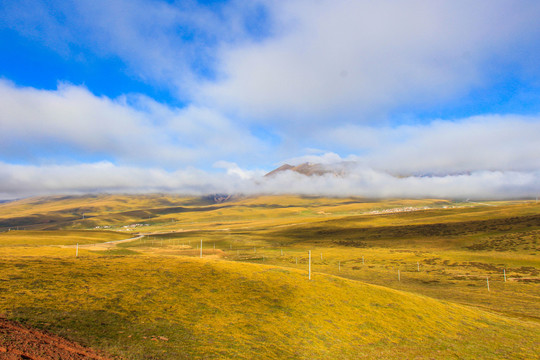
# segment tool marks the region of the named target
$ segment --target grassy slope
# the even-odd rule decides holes
[[[152,212],[145,210],[151,208],[159,208],[175,206],[180,203],[189,205],[205,203],[199,199],[156,194],[154,195],[124,196],[123,195],[63,196],[29,198],[0,204],[0,228],[13,228],[20,227],[38,229],[57,229],[68,225],[77,227],[78,224],[85,224],[82,229],[104,224],[100,217],[105,218],[105,224],[114,219],[115,215],[124,212],[129,212],[135,209],[146,209],[139,214],[127,215],[118,215],[118,221],[126,223],[152,217]]]
[[[270,266],[161,256],[143,257],[99,257],[89,254],[81,258],[12,258],[2,260],[0,273],[3,286],[0,298],[0,309],[12,317],[129,358],[160,358],[169,359],[192,358],[342,359],[359,358],[459,358],[464,359],[535,358],[534,343],[540,334],[538,324],[520,322],[472,309],[437,301],[429,298],[316,273],[312,281],[307,280],[306,272]]]
[[[302,268],[306,267],[307,250],[313,250],[316,270],[323,272],[481,307],[512,315],[537,319],[540,312],[540,264],[538,238],[540,231],[540,205],[529,202],[492,202],[489,206],[474,204],[455,204],[439,200],[397,200],[378,202],[364,202],[357,199],[310,199],[294,197],[265,197],[246,199],[229,203],[229,207],[183,214],[172,224],[167,221],[150,226],[150,230],[189,230],[184,232],[154,235],[155,242],[125,244],[121,246],[141,251],[158,251],[170,254],[196,255],[179,249],[178,245],[190,245],[194,248],[202,238],[207,248],[215,246],[225,251],[228,259]],[[369,214],[372,210],[408,206],[422,207],[427,205],[433,209],[380,215]],[[490,277],[491,291],[487,292],[486,277]],[[508,282],[503,283],[503,270],[507,272]],[[401,272],[402,282],[397,282],[397,269]],[[281,257],[280,248],[285,248],[285,255]],[[318,257],[322,251],[325,258],[321,261]],[[423,271],[417,272],[417,261]],[[367,261],[362,265],[361,257]],[[338,261],[342,266],[338,272]]]
[[[57,323],[45,327],[119,352],[152,353],[157,357],[162,348],[169,354],[196,357],[204,353],[227,357],[261,353],[270,358],[335,358],[334,353],[348,359],[362,353],[369,357],[504,358],[534,358],[533,343],[539,339],[538,316],[540,304],[538,241],[540,205],[528,202],[495,202],[485,205],[433,200],[389,200],[377,202],[358,199],[332,199],[285,196],[238,199],[224,204],[213,204],[197,199],[154,195],[141,197],[106,196],[74,199],[32,199],[0,206],[0,218],[8,225],[21,214],[38,219],[37,228],[91,228],[97,225],[108,225],[119,231],[125,224],[145,222],[150,226],[133,230],[160,234],[120,246],[126,250],[110,251],[106,254],[141,253],[163,255],[148,257],[101,257],[94,252],[80,251],[106,268],[114,278],[99,273],[82,259],[49,260],[73,255],[71,250],[48,247],[3,247],[5,269],[16,271],[27,263],[32,265],[23,272],[30,274],[40,267],[42,272],[75,270],[82,274],[80,282],[68,277],[55,279],[62,288],[74,283],[87,283],[87,296],[92,294],[90,283],[97,278],[109,279],[110,285],[99,287],[100,297],[89,297],[88,312],[73,312],[65,298],[54,296],[50,287],[37,291],[39,282],[26,283],[18,293],[29,302],[14,309],[15,298],[2,298],[4,309],[9,309],[11,314],[34,323]],[[403,298],[388,306],[360,304],[362,284],[320,276],[326,283],[306,286],[293,268],[306,270],[307,249],[313,250],[314,271],[444,299],[502,313],[511,320],[460,307],[449,307],[465,318],[457,333],[447,330],[444,324],[456,325],[457,315],[438,307],[447,305],[420,297]],[[212,254],[211,248],[216,245],[216,254],[230,260],[279,266],[273,270],[239,263],[203,262],[183,257],[198,255],[196,247],[202,237],[206,254]],[[91,218],[68,221],[64,219],[45,224],[38,222],[59,213],[65,215],[94,201]],[[360,336],[364,328],[359,321],[381,308],[366,334],[386,334],[385,340],[372,335]],[[185,336],[167,341],[152,341],[149,337],[167,329]],[[125,296],[137,300],[141,291],[146,291],[149,300],[117,309],[116,303],[122,304]],[[429,206],[429,210],[373,215],[373,211]],[[287,306],[270,306],[276,299],[267,295],[276,292],[287,299]],[[50,298],[48,307],[38,310],[37,292]],[[416,320],[406,309],[435,310]],[[102,326],[104,334],[91,322],[102,315],[108,319]],[[444,327],[441,333],[423,320],[428,318]],[[128,330],[121,328],[123,323],[132,324],[133,337],[125,339]],[[311,322],[323,324],[312,331],[299,325]],[[324,303],[326,298],[347,299],[348,303]],[[180,315],[178,303],[197,316]],[[13,286],[21,286],[26,280],[15,275]],[[223,305],[221,294],[237,305]],[[115,347],[123,340],[130,350]],[[491,292],[486,290],[486,275],[490,278]],[[292,292],[280,292],[280,286],[293,288]],[[503,282],[502,269],[507,272],[508,282]],[[413,331],[414,326],[427,331],[421,334]],[[287,350],[277,347],[275,343],[288,345]],[[397,281],[397,269],[401,270],[401,282]],[[116,278],[122,285],[112,288]],[[482,335],[474,340],[475,331]],[[201,279],[195,285],[190,279]],[[164,274],[174,275],[169,281]],[[329,313],[333,319],[322,318]]]

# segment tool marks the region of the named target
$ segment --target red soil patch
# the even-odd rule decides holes
[[[49,334],[43,331],[30,328],[4,318],[0,318],[0,360],[18,360],[22,359],[37,360],[48,360],[52,359],[73,360],[87,359],[106,360],[110,359],[93,350],[55,335]]]

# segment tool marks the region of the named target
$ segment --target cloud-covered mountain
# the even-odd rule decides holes
[[[345,161],[335,164],[313,165],[296,167],[300,172],[289,169],[275,172],[270,176],[264,176],[264,172],[255,172],[241,169],[235,164],[229,163],[227,172],[210,172],[194,169],[169,172],[158,168],[144,168],[120,166],[105,162],[78,166],[41,166],[15,165],[0,163],[0,174],[1,181],[0,198],[7,199],[35,195],[53,194],[116,193],[170,192],[174,193],[202,195],[213,194],[291,194],[333,196],[360,196],[374,198],[398,197],[415,198],[501,199],[520,198],[533,198],[540,194],[540,171],[518,171],[482,170],[442,175],[398,175],[368,167],[353,161]]]
[[[289,171],[293,171],[300,174],[308,176],[321,176],[327,174],[342,175],[343,169],[339,170],[340,164],[327,165],[307,162],[295,166],[287,164],[281,166],[264,175],[266,177],[272,177],[282,172]]]

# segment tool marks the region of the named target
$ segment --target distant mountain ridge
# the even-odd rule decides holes
[[[348,174],[352,174],[367,169],[372,169],[353,161],[343,161],[339,162],[328,164],[306,162],[298,165],[285,164],[265,174],[264,177],[272,177],[287,171],[292,171],[309,177],[314,176],[322,176],[328,174],[332,174],[337,177],[344,177]],[[411,177],[422,178],[431,178],[444,177],[450,175],[470,175],[471,171],[449,172],[410,172],[388,171],[377,169],[378,172],[399,179]]]
[[[275,176],[280,173],[287,171],[293,171],[306,176],[321,176],[327,174],[333,174],[336,176],[341,176],[344,174],[344,170],[333,169],[322,164],[318,163],[311,163],[307,162],[299,165],[294,166],[289,164],[285,164],[275,169],[264,175],[266,177],[270,177]]]

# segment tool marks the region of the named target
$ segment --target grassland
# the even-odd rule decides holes
[[[130,237],[122,233],[107,231],[90,231],[78,230],[56,231],[26,231],[11,231],[0,233],[0,247],[25,246],[63,245],[92,244],[121,240]]]
[[[363,199],[337,199],[276,196],[234,199],[217,205],[206,199],[158,195],[138,196],[105,195],[88,198],[74,197],[29,199],[0,205],[0,225],[6,230],[17,226],[31,229],[0,233],[0,313],[130,359],[225,358],[318,359],[387,358],[534,359],[540,356],[535,346],[540,340],[540,245],[540,204],[528,201],[468,203],[435,199],[374,201]],[[140,233],[146,237],[105,248],[88,244],[128,238]],[[308,251],[312,252],[313,280],[307,280]],[[75,259],[73,248],[58,245],[86,244]],[[203,258],[199,259],[201,239],[203,243]]]
[[[302,271],[255,264],[236,264],[229,262],[172,257],[123,257],[91,256],[79,258],[31,259],[2,261],[2,282],[11,282],[10,291],[1,295],[3,308],[9,303],[8,316],[128,358],[238,358],[303,359],[324,358],[341,359],[382,357],[391,358],[437,357],[442,358],[533,358],[537,326],[416,295],[320,274],[311,283]]]

